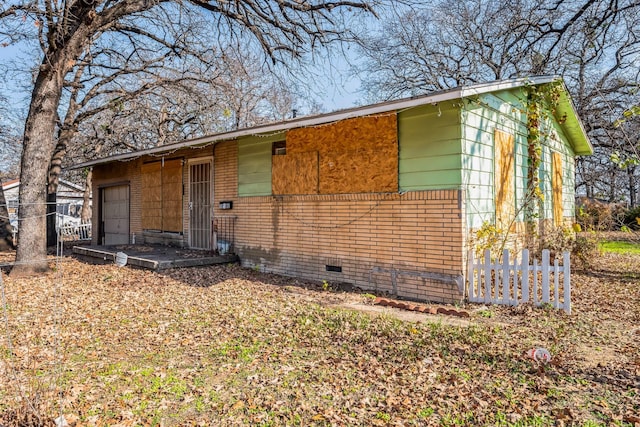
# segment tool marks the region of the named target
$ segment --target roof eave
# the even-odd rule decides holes
[[[398,111],[429,103],[433,104],[449,100],[462,98],[462,88],[453,89],[425,96],[392,101],[373,105],[348,109],[330,113],[248,128],[212,135],[158,147],[108,157],[85,162],[67,167],[70,170],[79,169],[116,161],[125,161],[147,155],[160,155],[167,153],[174,152],[183,148],[196,148],[217,143],[223,141],[233,140],[242,137],[283,132],[295,128],[314,126],[330,123],[352,118],[387,113]]]
[[[303,117],[280,122],[211,135],[167,145],[88,161],[65,168],[72,170],[114,162],[131,160],[147,155],[162,155],[166,153],[171,153],[184,148],[197,148],[243,137],[263,134],[284,132],[290,129],[325,124],[356,117],[388,113],[427,104],[434,104],[455,99],[459,99],[490,92],[513,89],[527,85],[537,85],[550,83],[561,79],[557,76],[534,76],[473,85],[446,90],[428,95],[391,101],[362,107],[357,107],[309,117]],[[593,150],[566,90],[564,86],[565,95],[561,99],[562,109],[566,114],[567,119],[564,123],[563,128],[574,147],[576,154],[592,154]]]
[[[564,82],[562,82],[564,90],[561,93],[556,112],[556,119],[569,141],[576,155],[591,155],[594,151],[593,146],[588,137],[583,124],[577,112]]]

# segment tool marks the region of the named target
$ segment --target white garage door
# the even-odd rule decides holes
[[[104,238],[102,243],[105,245],[126,244],[129,242],[129,185],[121,185],[102,189],[102,218]]]

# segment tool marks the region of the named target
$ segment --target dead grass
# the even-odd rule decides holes
[[[61,412],[70,424],[81,425],[442,425],[619,425],[633,426],[640,424],[640,284],[640,257],[609,254],[597,261],[594,271],[574,271],[573,315],[549,309],[490,307],[488,313],[473,311],[469,326],[449,325],[442,322],[406,322],[389,315],[376,315],[335,307],[342,304],[365,304],[369,299],[362,294],[322,291],[322,285],[255,272],[233,265],[171,271],[163,274],[112,266],[91,266],[66,258],[59,271],[31,280],[4,278],[9,328],[0,327],[0,425],[50,425]],[[523,355],[528,349],[541,345],[553,354],[552,364],[542,371]]]

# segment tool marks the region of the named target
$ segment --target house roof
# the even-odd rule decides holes
[[[58,187],[58,194],[63,193],[73,197],[75,193],[79,194],[79,197],[83,198],[84,189],[83,187],[72,182],[66,180],[60,179]],[[2,184],[3,192],[20,186],[20,179],[14,179],[3,183]]]
[[[457,99],[462,99],[488,93],[534,85],[542,85],[558,81],[562,82],[563,89],[557,109],[558,116],[565,118],[561,126],[573,147],[576,154],[581,155],[592,154],[593,149],[563,81],[559,76],[537,76],[533,77],[512,79],[459,87],[431,93],[426,95],[390,101],[364,106],[351,108],[313,116],[306,116],[279,122],[210,135],[143,150],[115,155],[74,165],[67,169],[77,169],[117,161],[129,160],[146,155],[161,155],[165,153],[170,153],[183,148],[195,148],[212,144],[221,141],[231,140],[246,136],[269,133],[278,133],[295,128],[320,125],[352,118],[378,114]]]
[[[13,179],[2,183],[3,192],[4,191],[6,191],[12,188],[19,186],[20,180],[18,179]]]

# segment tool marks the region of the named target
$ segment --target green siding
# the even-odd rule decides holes
[[[557,152],[561,154],[563,171],[563,216],[567,217],[575,215],[575,154],[561,128],[555,120],[551,123],[547,122],[541,124],[542,131],[541,135],[550,135],[543,140],[543,151],[542,160],[539,173],[541,189],[544,196],[542,203],[544,219],[553,219],[553,213],[552,180],[553,173],[552,168],[552,152]]]
[[[284,139],[285,135],[283,132],[276,135],[243,137],[238,140],[238,192],[239,196],[258,196],[271,195],[271,176],[272,154],[272,142]]]
[[[518,91],[503,91],[483,95],[465,100],[462,116],[462,186],[466,191],[466,210],[467,224],[469,228],[479,228],[485,221],[493,223],[495,219],[494,156],[494,134],[496,129],[501,130],[514,135],[515,165],[515,194],[516,212],[519,203],[523,200],[526,189],[527,151],[527,132],[523,101],[527,96]],[[521,213],[519,219],[523,219]]]
[[[401,191],[411,191],[433,189],[460,188],[461,183],[461,169],[460,124],[460,109],[456,104],[445,103],[437,105],[425,105],[398,113],[399,151],[399,186]]]
[[[515,136],[515,207],[517,213],[522,206],[526,192],[528,162],[527,145],[526,94],[523,88],[518,90],[496,92],[465,100],[462,116],[463,153],[462,158],[462,185],[466,192],[466,208],[467,224],[469,228],[478,228],[486,221],[493,223],[495,219],[494,156],[494,133],[497,128]],[[544,219],[553,219],[551,151],[556,151],[562,154],[563,169],[563,208],[565,217],[575,214],[574,195],[575,173],[574,153],[560,127],[556,122],[542,124],[542,134],[551,135],[543,141],[542,160],[539,173],[541,190],[544,196],[542,204],[542,215]],[[520,212],[516,218],[520,221],[524,221],[524,213]]]

